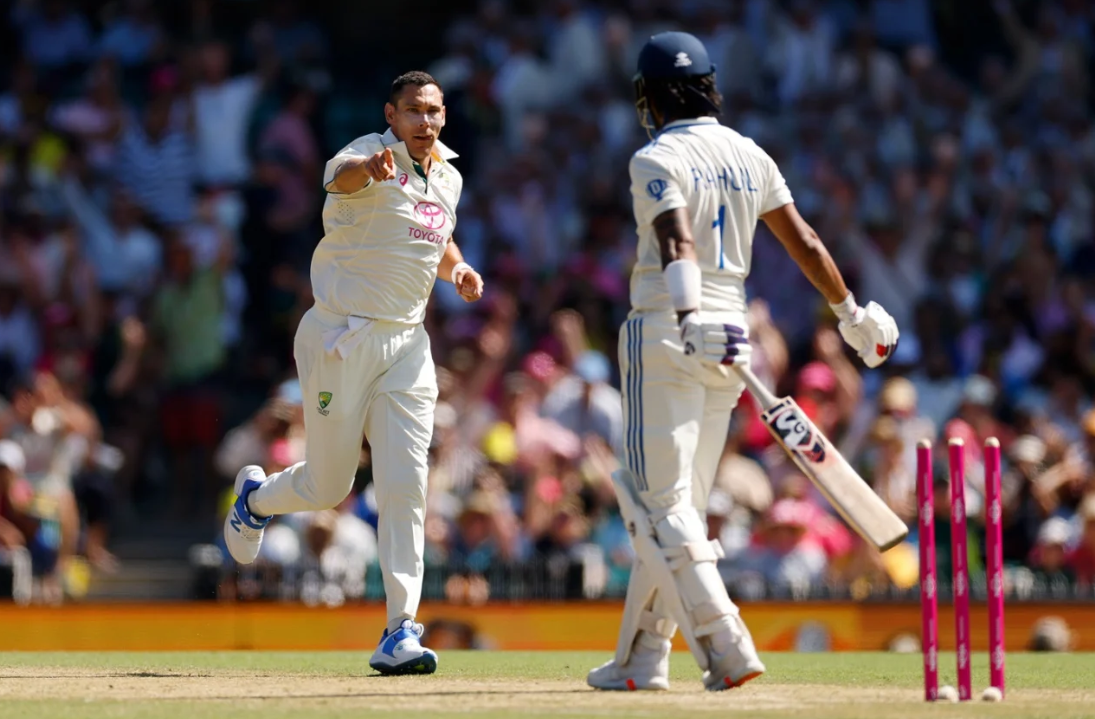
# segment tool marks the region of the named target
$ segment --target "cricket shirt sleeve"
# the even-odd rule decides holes
[[[348,160],[358,158],[367,158],[382,150],[383,144],[379,135],[375,134],[358,138],[343,148],[332,158],[326,163],[323,180],[323,188],[330,194],[342,194],[335,190],[332,184],[339,168]],[[371,186],[371,181],[364,186],[363,190]]]
[[[654,154],[645,148],[636,153],[631,159],[630,168],[631,188],[637,223],[641,226],[651,225],[656,217],[666,212],[687,206],[678,175],[672,166],[670,158]]]
[[[768,171],[764,199],[760,213],[762,215],[793,202],[792,194],[777,164],[767,153],[761,150]]]

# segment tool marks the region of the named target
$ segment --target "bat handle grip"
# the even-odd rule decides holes
[[[778,403],[778,399],[755,375],[748,366],[735,365],[732,366],[734,371],[739,375],[748,390],[759,403],[761,405],[761,409],[766,411]]]

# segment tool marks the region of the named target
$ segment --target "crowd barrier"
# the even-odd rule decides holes
[[[336,608],[311,608],[295,603],[262,602],[240,603],[188,603],[152,604],[89,604],[58,607],[19,607],[12,603],[0,604],[0,651],[21,650],[63,651],[162,650],[372,650],[386,619],[383,603],[352,603]],[[622,602],[492,603],[482,606],[457,606],[434,602],[424,603],[418,616],[431,630],[431,645],[440,649],[459,647],[511,650],[595,650],[609,652],[614,647]],[[743,614],[761,651],[886,650],[899,637],[920,636],[920,608],[917,602],[758,602],[744,605]],[[1005,641],[1009,652],[1026,649],[1036,620],[1049,616],[1061,617],[1073,630],[1074,650],[1095,650],[1095,602],[1025,602],[1009,605]],[[986,651],[988,639],[985,605],[977,602],[972,608],[972,651]],[[948,627],[953,618],[950,603],[939,606],[939,621]],[[947,636],[942,636],[940,650],[953,649]],[[685,649],[678,635],[676,648]]]

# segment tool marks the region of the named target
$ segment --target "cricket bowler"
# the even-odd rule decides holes
[[[358,467],[363,435],[369,440],[379,517],[378,544],[389,619],[369,666],[384,674],[428,674],[436,671],[437,654],[421,645],[422,625],[415,622],[422,589],[428,451],[438,390],[428,336],[423,324],[427,301],[436,279],[451,281],[466,302],[481,298],[484,281],[464,260],[452,237],[463,179],[450,161],[457,156],[437,139],[446,122],[442,91],[435,79],[423,72],[409,72],[395,79],[384,111],[389,130],[355,139],[326,164],[323,182],[327,195],[323,211],[325,235],[314,252],[310,276],[316,303],[302,318],[295,337],[294,353],[305,404],[306,460],[268,478],[258,466],[243,467],[235,479],[236,501],[223,526],[227,547],[236,561],[247,565],[257,558],[265,527],[274,515],[335,507],[349,494]]]
[[[668,689],[670,641],[679,625],[703,672],[704,686],[713,691],[741,686],[766,671],[750,635],[717,570],[721,547],[707,540],[705,510],[733,410],[744,388],[732,365],[750,362],[744,282],[750,271],[752,240],[758,219],[762,218],[837,315],[842,336],[869,367],[877,367],[890,356],[900,336],[893,318],[874,302],[859,308],[820,238],[798,213],[786,183],[774,161],[757,144],[718,122],[722,101],[708,54],[700,40],[686,33],[668,32],[653,36],[641,50],[635,82],[637,112],[653,140],[631,157],[630,177],[638,235],[638,256],[631,280],[632,310],[620,333],[619,354],[622,375],[625,443],[623,467],[613,479],[636,551],[615,658],[587,675],[590,686],[608,690]]]

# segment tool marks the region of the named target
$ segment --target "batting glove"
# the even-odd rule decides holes
[[[748,366],[751,353],[751,348],[745,329],[729,324],[701,323],[698,312],[691,312],[683,317],[680,322],[681,337],[684,354],[695,357],[705,364],[712,365],[735,365]]]
[[[850,317],[842,317],[837,328],[844,339],[858,354],[868,368],[875,368],[883,364],[892,354],[898,343],[899,333],[895,320],[879,305],[872,301],[865,307],[857,307]]]

